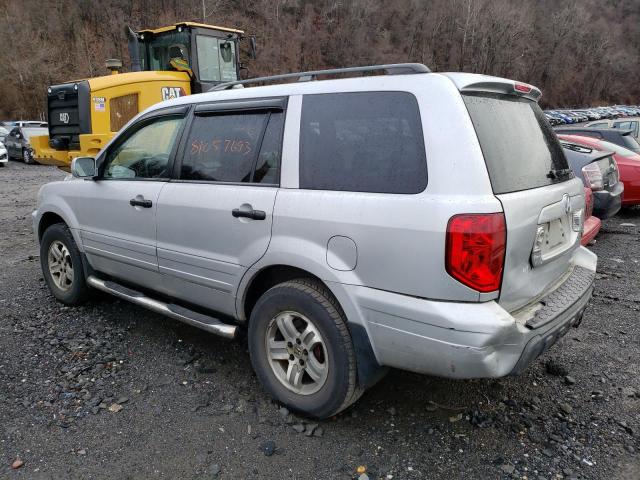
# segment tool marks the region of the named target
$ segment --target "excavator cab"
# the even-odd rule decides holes
[[[130,56],[132,60],[132,71],[181,71],[189,73],[192,85],[192,93],[203,93],[216,84],[240,79],[239,41],[243,38],[243,31],[225,27],[220,27],[189,22],[184,22],[167,27],[143,30],[136,32],[128,31]],[[255,58],[255,43],[251,41],[251,56]]]

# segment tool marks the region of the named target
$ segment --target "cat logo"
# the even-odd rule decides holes
[[[61,112],[63,113],[59,113],[59,121],[65,124],[68,124],[69,122],[69,113],[65,112]]]
[[[174,99],[185,95],[184,90],[180,87],[162,87],[161,89],[162,101]]]

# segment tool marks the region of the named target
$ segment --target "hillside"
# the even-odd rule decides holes
[[[632,0],[573,1],[541,0],[527,2],[506,0],[355,0],[351,1],[329,0],[154,0],[59,0],[55,2],[32,0],[0,0],[0,65],[0,118],[24,118],[41,116],[45,110],[45,93],[47,85],[77,78],[106,74],[105,58],[121,58],[128,64],[124,26],[128,24],[137,29],[191,20],[243,28],[258,37],[259,58],[249,64],[251,76],[315,68],[411,61],[424,63],[436,71],[458,70],[506,76],[535,84],[544,91],[544,106],[577,106],[607,103],[640,103],[640,2]]]

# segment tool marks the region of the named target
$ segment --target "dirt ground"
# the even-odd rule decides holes
[[[452,381],[393,370],[349,410],[319,425],[291,415],[269,400],[253,375],[245,343],[218,338],[102,294],[81,308],[67,308],[54,301],[43,282],[30,214],[35,207],[38,188],[44,183],[65,177],[55,168],[10,162],[0,173],[0,479],[123,478],[211,479],[274,478],[317,479],[358,478],[357,467],[366,466],[365,478],[400,479],[506,478],[535,479],[640,479],[640,209],[628,210],[605,222],[593,250],[600,256],[595,294],[580,328],[573,330],[522,375],[498,380]]]

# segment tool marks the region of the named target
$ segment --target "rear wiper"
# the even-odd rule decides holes
[[[573,171],[569,168],[565,169],[553,169],[548,172],[546,176],[551,179],[557,179],[569,176],[570,176],[572,172]]]

